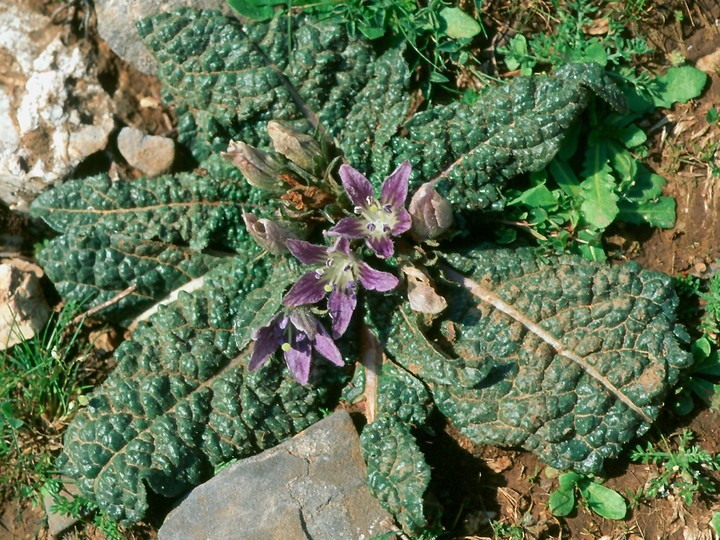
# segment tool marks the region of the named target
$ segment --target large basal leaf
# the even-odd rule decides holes
[[[268,120],[280,120],[306,132],[320,125],[333,136],[351,164],[377,183],[406,158],[413,164],[411,190],[428,180],[439,177],[449,180],[438,187],[457,209],[501,208],[502,204],[496,187],[518,174],[543,168],[557,152],[566,130],[586,106],[590,93],[596,93],[618,108],[624,107],[623,97],[598,64],[575,64],[559,69],[556,76],[519,77],[505,85],[489,89],[472,107],[458,102],[448,106],[434,106],[407,119],[410,114],[409,74],[400,49],[391,49],[378,57],[364,41],[349,39],[343,26],[298,15],[279,14],[268,23],[241,24],[217,13],[182,10],[144,20],[138,29],[159,61],[160,75],[174,103],[192,115],[179,129],[189,137],[197,127],[218,151],[232,138],[267,147],[269,143],[265,130]]]
[[[407,136],[392,139],[394,158],[388,161],[388,173],[393,164],[408,158],[414,166],[415,184],[435,178],[446,178],[437,187],[457,209],[473,209],[500,208],[502,204],[496,188],[510,178],[522,173],[542,169],[557,152],[567,129],[586,106],[591,92],[598,93],[615,107],[621,108],[625,105],[622,95],[597,64],[570,64],[560,69],[554,77],[539,76],[515,78],[511,83],[489,89],[471,106],[457,102],[445,107],[437,106],[415,115],[406,124]]]
[[[247,373],[246,364],[251,349],[238,350],[233,331],[236,316],[259,310],[257,299],[238,292],[238,283],[248,281],[243,263],[237,266],[232,259],[206,275],[204,287],[192,295],[182,293],[177,302],[162,309],[116,350],[117,370],[89,397],[89,405],[78,413],[66,432],[60,466],[63,473],[77,480],[81,491],[114,519],[127,523],[141,519],[147,511],[147,489],[167,497],[176,496],[209,477],[214,467],[232,458],[252,454],[274,445],[317,421],[321,416],[320,408],[331,406],[342,371],[334,367],[323,376],[322,384],[303,387],[294,381],[280,359],[271,359],[259,372]],[[326,364],[319,360],[315,364],[315,376],[321,376]],[[282,264],[279,273],[285,278],[289,272]],[[254,285],[259,287],[264,280],[255,280]],[[275,287],[275,279],[266,286]]]
[[[229,165],[221,163],[218,155],[204,163],[197,172],[138,179],[133,181],[113,181],[105,175],[70,181],[39,196],[32,204],[32,215],[43,218],[56,231],[76,233],[102,228],[110,233],[129,235],[141,239],[186,246],[198,250],[211,246],[217,248],[240,249],[249,237],[245,232],[241,215],[243,203],[261,203],[259,190],[252,190],[240,173]]]
[[[476,443],[525,447],[556,468],[598,473],[605,458],[616,456],[625,444],[648,429],[647,419],[656,417],[666,393],[677,381],[679,370],[688,366],[692,357],[680,348],[677,340],[687,334],[673,319],[677,300],[668,277],[630,263],[620,267],[594,264],[573,256],[536,259],[532,250],[476,249],[463,254],[448,255],[450,264],[507,307],[512,315],[482,301],[465,287],[450,285],[442,291],[449,303],[444,322],[434,329],[422,328],[408,309],[397,310],[393,317],[394,339],[388,339],[387,346],[397,362],[408,368],[425,361],[416,354],[438,343],[469,366],[484,366],[488,376],[472,388],[466,384],[429,381],[437,407]],[[562,350],[542,337],[545,332]],[[583,361],[595,374],[582,366]]]
[[[194,172],[140,179],[130,182],[112,181],[104,175],[68,182],[39,196],[30,207],[34,216],[41,217],[63,235],[55,239],[40,253],[39,259],[64,298],[92,307],[108,302],[133,286],[133,292],[99,312],[100,317],[126,318],[162,298],[191,280],[200,277],[232,251],[237,252],[245,263],[248,277],[258,272],[264,275],[265,265],[253,263],[262,252],[245,230],[241,215],[243,208],[271,210],[273,203],[264,199],[262,192],[251,188],[238,170],[215,155]],[[238,285],[243,292],[244,281]]]
[[[65,298],[89,306],[96,306],[107,302],[108,306],[99,313],[104,318],[115,318],[149,307],[158,298],[162,298],[189,281],[202,276],[217,263],[217,257],[179,246],[117,234],[108,234],[103,228],[92,231],[69,233],[54,239],[39,254],[38,259],[60,294]],[[134,286],[131,293],[113,302],[118,294]],[[252,258],[260,253],[258,248],[247,254]]]
[[[181,126],[189,135],[193,127],[200,127],[200,135],[216,151],[225,149],[230,138],[254,145],[270,145],[265,128],[267,121],[276,120],[301,131],[309,131],[314,121],[331,127],[350,110],[358,93],[372,76],[375,54],[366,42],[349,38],[343,24],[314,21],[304,15],[278,15],[271,22],[242,24],[238,21],[224,16],[218,12],[184,9],[147,18],[138,24],[139,33],[158,61],[160,77],[166,93],[179,108],[192,113],[194,126]]]
[[[426,525],[423,505],[425,492],[430,482],[430,470],[419,447],[408,426],[390,414],[384,412],[373,423],[366,426],[361,435],[361,443],[363,454],[367,464],[368,485],[375,496],[387,510],[393,514],[406,532],[411,534],[420,530]]]

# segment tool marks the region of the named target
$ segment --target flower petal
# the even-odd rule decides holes
[[[283,339],[282,333],[276,323],[276,318],[268,325],[260,328],[253,333],[253,337],[255,340],[254,348],[250,359],[248,363],[248,370],[254,371],[263,365],[270,355],[274,353],[282,343]]]
[[[397,220],[391,232],[393,236],[398,236],[402,234],[410,229],[412,224],[412,218],[409,212],[403,208],[397,213],[396,218]]]
[[[356,284],[350,283],[344,290],[337,288],[333,289],[328,299],[328,308],[332,321],[333,337],[337,338],[343,335],[347,329],[351,319],[357,303]]]
[[[352,217],[344,217],[334,227],[327,231],[327,235],[332,236],[344,236],[348,238],[363,238],[368,232],[367,228],[364,226],[363,221],[358,218]]]
[[[306,241],[300,240],[287,240],[286,245],[290,252],[294,256],[304,264],[309,265],[320,265],[324,264],[327,258],[327,247],[316,245]]]
[[[286,363],[292,375],[299,383],[303,385],[307,384],[309,377],[312,349],[312,345],[308,337],[302,333],[298,333],[294,337],[291,343],[291,347],[284,355]]]
[[[385,292],[391,290],[397,286],[399,282],[398,278],[391,274],[390,273],[376,270],[364,263],[359,263],[360,274],[359,279],[361,284],[368,290],[375,290],[381,292]]]
[[[327,295],[323,283],[315,272],[310,272],[303,275],[283,297],[283,304],[287,306],[298,306],[302,305],[313,304],[319,301]]]
[[[410,162],[406,160],[385,180],[382,186],[381,197],[381,204],[389,204],[394,208],[399,208],[404,206],[408,191],[408,185],[411,168]]]
[[[324,327],[321,326],[319,332],[316,337],[314,345],[316,351],[335,365],[340,366],[344,365],[341,354],[334,341],[329,335]]]
[[[348,165],[342,164],[339,170],[339,174],[346,192],[352,203],[357,206],[366,207],[368,198],[374,198],[373,189],[372,185],[367,178],[358,171]]]
[[[328,253],[332,253],[338,251],[346,255],[350,256],[350,243],[348,239],[344,236],[340,236],[336,241],[334,245],[328,249]]]
[[[392,256],[394,252],[394,243],[386,233],[385,235],[373,237],[368,237],[366,241],[368,246],[379,258],[388,258]]]

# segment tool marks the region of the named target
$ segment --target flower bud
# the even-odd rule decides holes
[[[435,190],[435,180],[422,185],[413,196],[410,202],[408,210],[412,217],[411,233],[417,240],[422,241],[436,238],[446,232],[451,226],[453,222],[453,211],[450,203]]]
[[[282,171],[282,165],[275,159],[265,152],[241,142],[231,141],[229,145],[226,153],[221,153],[221,157],[228,160],[241,171],[250,185],[265,190],[280,193],[285,192],[287,188],[279,177],[279,175]]]
[[[243,212],[243,219],[249,233],[260,246],[269,252],[276,255],[288,252],[285,241],[289,239],[297,239],[297,236],[291,231],[279,223],[268,219],[259,219],[255,214]]]
[[[276,152],[284,156],[289,160],[304,170],[311,172],[315,169],[315,159],[323,154],[318,142],[311,136],[291,130],[275,121],[270,121],[267,127],[268,133],[273,143]]]

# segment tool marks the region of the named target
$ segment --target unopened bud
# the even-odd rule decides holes
[[[279,223],[268,219],[260,219],[255,215],[251,213],[243,212],[243,219],[249,233],[260,246],[273,254],[278,255],[289,251],[284,243],[289,239],[297,239],[297,236],[291,231]]]
[[[282,171],[282,165],[275,159],[265,152],[241,142],[231,141],[226,152],[220,154],[223,158],[228,160],[242,172],[248,183],[255,187],[265,190],[279,193],[285,192],[287,188],[279,177],[279,175]]]
[[[315,165],[315,160],[322,155],[322,150],[318,142],[312,137],[306,134],[300,133],[286,127],[275,121],[270,121],[267,127],[268,133],[273,143],[276,152],[284,156],[289,160],[303,169],[310,172],[314,171]]]
[[[450,203],[435,190],[435,180],[422,185],[412,197],[408,209],[412,217],[411,234],[418,240],[422,241],[436,238],[446,232],[451,226],[453,222],[453,212]]]

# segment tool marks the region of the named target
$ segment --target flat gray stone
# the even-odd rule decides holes
[[[242,460],[228,467],[211,480],[193,490],[180,505],[169,514],[158,533],[159,540],[221,539],[226,540],[367,540],[375,536],[395,530],[392,518],[371,495],[366,485],[365,466],[361,453],[358,434],[347,412],[338,411],[289,440],[256,456]]]
[[[116,54],[140,71],[149,74],[156,74],[157,70],[156,62],[139,37],[135,24],[138,20],[155,14],[168,12],[181,7],[189,7],[199,9],[210,9],[221,10],[226,13],[232,13],[225,0],[96,0],[95,7],[97,17],[99,34],[109,45]]]

